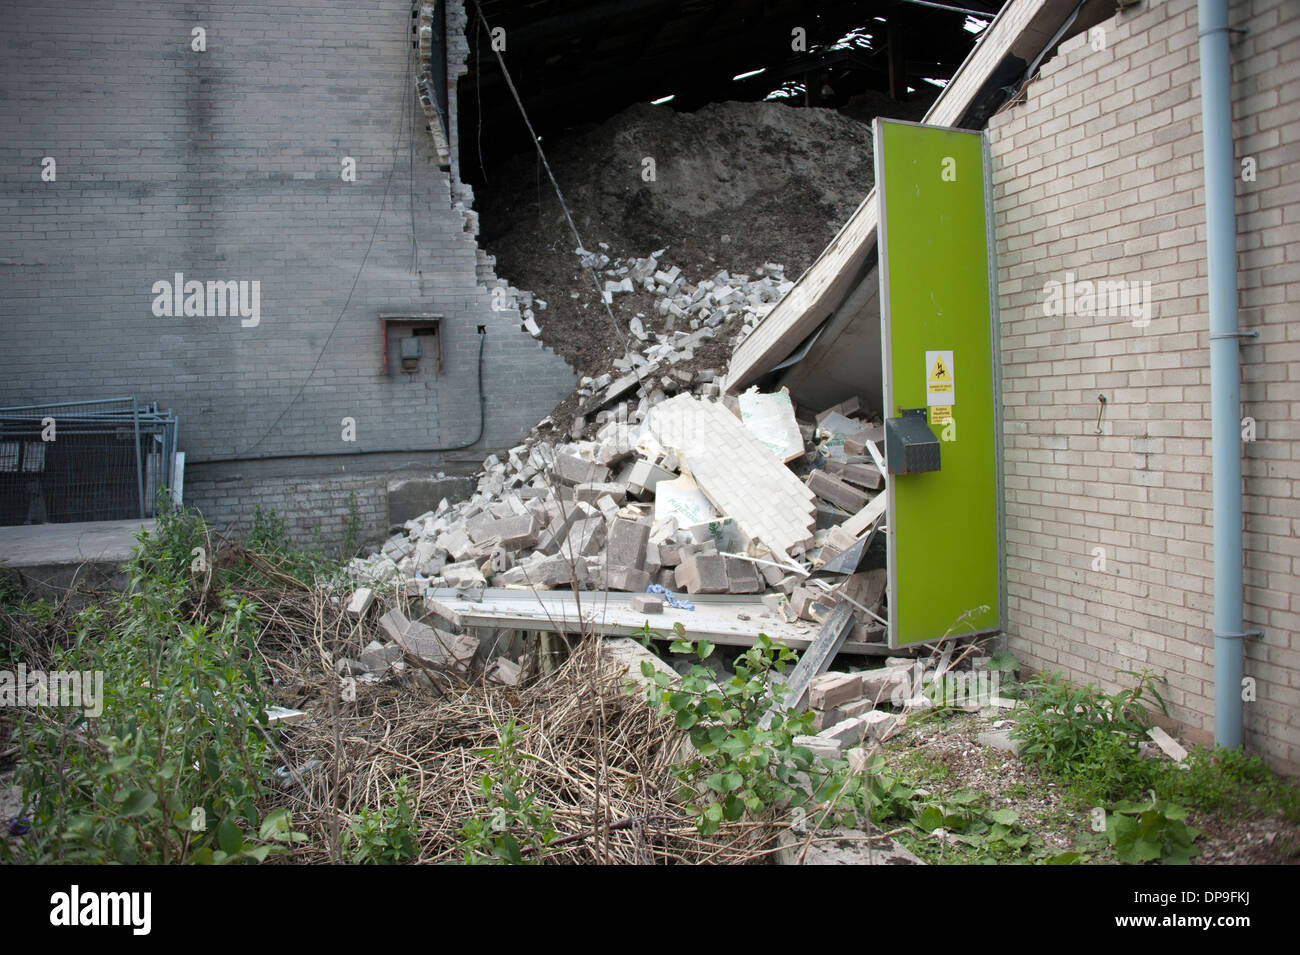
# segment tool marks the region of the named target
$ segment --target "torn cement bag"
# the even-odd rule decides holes
[[[670,517],[675,518],[678,527],[686,527],[700,524],[717,519],[719,515],[703,492],[689,475],[684,475],[673,481],[659,481],[655,489],[655,521],[662,521]]]
[[[783,389],[777,392],[766,394],[758,392],[756,387],[740,395],[738,399],[742,422],[780,461],[787,463],[803,455],[805,451],[804,441],[796,420],[792,403],[788,393]]]

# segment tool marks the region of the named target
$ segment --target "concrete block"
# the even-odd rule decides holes
[[[864,463],[829,461],[825,466],[826,471],[843,481],[861,488],[877,490],[883,486],[883,476],[873,463]]]
[[[606,522],[600,517],[582,519],[574,522],[560,549],[561,556],[570,558],[578,556],[591,556],[600,552],[605,544],[606,536]]]
[[[864,698],[853,702],[843,704],[837,707],[837,711],[844,719],[861,717],[874,709],[873,700]]]
[[[874,610],[882,601],[888,581],[887,569],[878,568],[873,570],[850,575],[841,585],[841,593],[864,606]]]
[[[469,555],[473,543],[463,528],[452,528],[437,538],[437,546],[446,552],[456,561],[462,561]]]
[[[865,723],[868,737],[879,742],[883,742],[893,735],[901,726],[901,718],[889,713],[879,710],[873,710],[862,715],[859,719]]]
[[[820,833],[818,839],[808,845],[806,836],[790,830],[782,830],[778,840],[779,849],[774,860],[779,865],[923,865],[927,864],[892,838],[870,843],[863,831],[840,828]]]
[[[492,527],[503,515],[497,515],[489,509],[465,519],[464,530],[472,542],[476,544],[482,543],[494,537]]]
[[[369,588],[359,588],[352,595],[346,609],[348,614],[357,617],[363,617],[374,600],[373,590]]]
[[[889,702],[895,699],[903,699],[911,696],[912,676],[912,666],[897,666],[864,671],[858,674],[861,681],[863,698],[879,702]]]
[[[594,504],[603,496],[610,496],[617,504],[621,504],[626,500],[628,488],[626,484],[614,482],[594,482],[575,485],[574,489],[575,499],[584,502]]]
[[[471,589],[477,587],[486,587],[486,580],[478,566],[474,561],[467,561],[448,565],[443,568],[441,575],[449,587],[464,589]]]
[[[1018,754],[1020,746],[1020,741],[1011,739],[1010,729],[992,729],[977,734],[977,741],[983,745],[1013,754]]]
[[[659,597],[646,594],[640,594],[631,598],[630,604],[632,610],[639,613],[652,614],[658,614],[663,612],[663,600]]]
[[[866,444],[870,442],[879,442],[884,440],[884,426],[870,426],[851,435],[846,436],[844,442],[844,449],[847,455],[862,456],[867,455]]]
[[[787,574],[786,570],[780,567],[765,563],[755,565],[758,573],[763,577],[766,587],[777,587]]]
[[[560,546],[567,537],[574,523],[584,516],[584,512],[571,503],[560,504],[556,501],[555,506],[557,513],[545,530],[539,534],[538,542],[535,549],[547,555],[553,555],[559,552]]]
[[[499,657],[493,664],[487,675],[490,681],[509,686],[515,686],[519,684],[522,676],[522,668],[520,664],[505,657]]]
[[[591,483],[603,483],[608,481],[610,475],[609,468],[567,453],[557,453],[552,468],[552,474],[558,482],[572,486]]]
[[[647,523],[616,518],[609,526],[606,548],[607,560],[612,565],[644,570],[650,527]]]
[[[859,675],[832,671],[815,676],[809,683],[808,698],[810,707],[820,710],[831,710],[844,704],[859,700],[863,695],[863,688]]]
[[[834,607],[837,602],[832,596],[821,590],[803,586],[797,586],[790,595],[790,603],[792,611],[796,617],[814,622],[822,622]]]
[[[397,643],[403,651],[419,663],[427,666],[465,671],[473,661],[479,649],[479,640],[469,634],[457,635],[421,624],[415,624]]]
[[[840,743],[841,748],[846,748],[860,742],[866,737],[868,730],[868,721],[864,718],[848,718],[816,734],[820,739],[835,740]]]
[[[870,499],[866,494],[823,469],[817,469],[810,473],[807,482],[808,488],[818,497],[852,514],[864,508]]]
[[[803,747],[811,750],[814,758],[828,760],[841,758],[842,747],[839,741],[833,738],[826,738],[819,735],[814,736],[795,736],[792,742],[794,746]]]
[[[636,460],[627,476],[627,484],[629,493],[636,497],[644,499],[652,497],[659,482],[674,479],[679,475],[671,471],[645,460]]]
[[[715,554],[695,554],[685,558],[675,570],[677,584],[691,594],[708,593],[727,593],[728,587],[725,559]]]
[[[502,547],[512,551],[534,546],[538,541],[540,522],[536,514],[528,514],[504,518],[491,522],[491,537],[497,539]]]
[[[644,569],[614,566],[606,568],[602,577],[603,589],[637,593],[645,592],[650,583],[650,577]]]
[[[359,657],[357,662],[369,673],[384,673],[397,661],[401,659],[403,655],[401,647],[394,644],[382,644],[378,642],[371,642]]]
[[[758,593],[763,589],[763,585],[753,563],[739,558],[724,558],[729,592],[735,594],[743,594]]]
[[[534,587],[553,587],[572,583],[574,579],[575,563],[563,557],[557,556],[552,556],[531,563],[525,568],[530,582]],[[582,562],[580,557],[577,562]]]

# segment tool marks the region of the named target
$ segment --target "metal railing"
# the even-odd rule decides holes
[[[178,420],[170,410],[160,411],[156,404],[143,405],[134,397],[0,408],[0,525],[116,520],[153,517],[158,491],[174,486]]]

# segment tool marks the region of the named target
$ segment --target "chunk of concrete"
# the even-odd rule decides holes
[[[594,504],[603,496],[610,496],[617,504],[621,504],[626,500],[628,488],[626,484],[615,482],[595,482],[576,485],[574,489],[575,499],[579,501]]]
[[[536,514],[527,514],[504,518],[492,522],[490,526],[490,536],[497,539],[502,547],[512,551],[534,546],[537,542],[540,529],[540,520]]]
[[[519,684],[522,676],[522,668],[520,664],[505,657],[499,657],[493,664],[487,675],[490,681],[509,686],[515,686]]]
[[[644,569],[624,567],[607,567],[602,578],[605,589],[627,592],[640,593],[646,590],[650,582],[649,574]]]
[[[421,665],[460,671],[468,669],[479,649],[479,640],[467,634],[456,635],[417,623],[397,642],[402,650]]]
[[[611,565],[639,569],[644,569],[650,528],[646,523],[622,519],[616,519],[609,525],[606,549],[607,560]]]
[[[897,666],[863,671],[858,674],[862,687],[862,697],[878,702],[889,702],[910,697],[913,681],[913,668],[909,666]]]
[[[638,498],[645,499],[654,495],[656,487],[660,481],[670,481],[676,478],[678,474],[642,459],[635,462],[627,476],[627,482],[629,493]]]
[[[809,703],[812,708],[822,710],[831,710],[844,704],[860,699],[863,694],[862,685],[858,674],[852,674],[830,671],[814,677],[809,683],[808,694]]]
[[[574,522],[560,550],[561,556],[571,559],[578,556],[591,556],[600,552],[606,540],[606,524],[603,518],[595,517],[579,520]]]
[[[846,482],[861,488],[877,490],[883,486],[883,476],[874,463],[856,462],[843,462],[831,461],[826,464],[825,469],[829,473]]]
[[[809,474],[807,486],[816,496],[851,513],[855,513],[867,505],[869,498],[865,493],[822,469],[816,469]]]
[[[795,736],[792,742],[794,746],[807,748],[812,751],[814,759],[828,760],[841,758],[842,750],[840,742],[833,738],[826,738],[818,736]]]
[[[568,453],[556,453],[551,472],[557,481],[572,486],[583,484],[607,482],[610,475],[609,468]]]
[[[631,608],[634,612],[649,614],[659,614],[663,612],[663,600],[659,597],[646,594],[639,594],[632,597],[630,602]]]
[[[763,588],[762,582],[754,566],[751,562],[738,558],[726,557],[725,562],[725,568],[728,581],[728,592],[735,594],[748,594],[760,592]]]
[[[446,552],[456,561],[463,561],[469,556],[473,543],[463,528],[455,527],[440,535],[436,542],[438,547]]]
[[[848,718],[818,733],[818,738],[838,741],[842,749],[857,744],[864,739],[868,731],[868,721],[864,718]]]
[[[1010,738],[1011,729],[991,729],[978,733],[977,740],[980,744],[1015,755],[1019,753],[1020,741]]]
[[[347,607],[347,613],[358,618],[364,616],[367,611],[374,601],[374,594],[372,588],[359,588],[352,595]]]
[[[403,654],[400,646],[392,644],[382,644],[378,642],[372,642],[358,658],[360,664],[367,672],[376,673],[382,673],[388,670],[396,661],[401,659]]]
[[[873,710],[863,714],[860,718],[865,724],[867,735],[875,741],[882,742],[886,740],[896,732],[901,725],[901,720],[898,716],[879,710]]]
[[[677,584],[691,594],[728,592],[728,581],[726,571],[725,559],[715,554],[694,554],[683,559],[681,563],[675,570]]]
[[[816,840],[806,846],[807,836],[791,830],[781,831],[778,843],[780,848],[776,856],[777,865],[925,865],[926,863],[892,838],[869,837],[864,831],[838,828],[819,834]]]
[[[467,561],[449,565],[444,567],[441,574],[449,587],[461,589],[470,589],[478,587],[486,587],[486,579],[476,563],[472,561]]]

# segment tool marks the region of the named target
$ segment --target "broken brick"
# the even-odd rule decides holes
[[[868,504],[869,497],[864,493],[831,474],[824,469],[817,469],[810,473],[807,482],[808,488],[818,497],[851,513],[855,513]]]
[[[630,603],[632,610],[639,613],[652,614],[658,614],[663,612],[663,602],[661,598],[645,594],[639,594],[632,597]]]
[[[647,546],[650,530],[649,525],[642,522],[620,519],[614,519],[609,526],[606,547],[607,560],[612,565],[640,569],[645,567]]]
[[[728,581],[728,592],[735,594],[759,593],[763,588],[762,583],[753,564],[743,559],[725,557],[725,568]]]
[[[725,559],[715,554],[694,554],[682,560],[675,572],[677,584],[691,594],[708,593],[727,593],[728,587]]]
[[[857,674],[850,674],[832,671],[818,675],[809,682],[808,695],[810,707],[821,710],[831,710],[845,703],[856,701],[863,696],[863,685]]]

